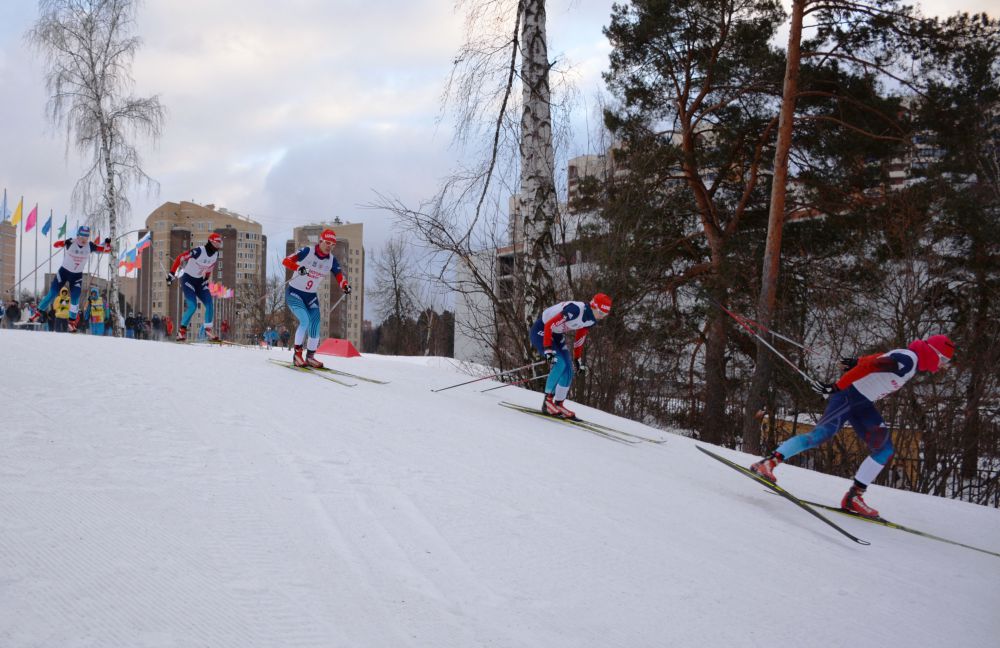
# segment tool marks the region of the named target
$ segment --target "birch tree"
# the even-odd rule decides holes
[[[75,186],[72,197],[73,207],[82,211],[88,222],[110,235],[114,252],[109,256],[111,323],[117,329],[118,279],[116,256],[119,248],[117,237],[128,221],[130,206],[127,196],[130,187],[137,185],[155,188],[156,183],[145,171],[135,142],[140,136],[158,140],[164,119],[164,109],[157,97],[133,97],[132,63],[142,41],[133,34],[139,0],[39,0],[39,19],[25,37],[44,59],[46,86],[50,94],[47,113],[53,124],[66,129],[67,151],[72,144],[84,157],[89,165]]]

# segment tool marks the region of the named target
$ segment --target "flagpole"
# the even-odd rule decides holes
[[[52,249],[53,241],[53,225],[52,221],[53,217],[53,209],[50,208],[49,228],[48,232],[49,236],[50,249]],[[51,257],[50,255],[48,268],[49,270],[49,274],[51,274]]]
[[[20,247],[20,251],[18,255],[18,286],[23,280],[22,276],[23,258],[23,237],[22,233],[23,229],[23,225],[19,222],[18,233],[18,242]],[[23,194],[21,197],[21,203],[23,206]],[[15,300],[19,301],[15,295]]]
[[[35,265],[38,265],[37,261],[38,241],[38,231],[39,227],[37,221],[38,220],[37,213],[37,203],[34,210],[36,215],[34,227],[36,232],[34,251],[35,252],[34,257]],[[38,291],[37,275],[34,283],[36,295]],[[43,285],[44,287],[44,280]]]

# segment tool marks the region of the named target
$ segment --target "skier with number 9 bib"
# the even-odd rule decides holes
[[[285,258],[281,263],[295,274],[286,286],[286,303],[299,321],[299,325],[295,333],[293,361],[295,366],[304,367],[323,368],[323,364],[315,358],[315,351],[318,347],[321,318],[320,303],[317,290],[327,275],[333,275],[345,296],[351,294],[352,288],[344,277],[338,260],[332,253],[337,241],[335,232],[331,229],[325,229],[321,234],[316,246],[308,246]],[[303,359],[303,342],[306,342],[306,354]]]
[[[860,358],[842,358],[841,365],[847,370],[835,384],[817,383],[811,387],[829,401],[823,416],[812,431],[787,439],[769,456],[750,466],[750,471],[776,484],[773,471],[779,464],[800,453],[829,441],[848,422],[871,453],[857,470],[853,484],[842,499],[841,508],[851,513],[870,518],[879,518],[879,512],[864,502],[863,496],[868,486],[878,475],[893,455],[894,449],[888,427],[873,403],[898,390],[918,372],[936,372],[951,361],[956,347],[946,335],[933,335],[924,340],[916,340],[906,349],[896,349],[883,354],[876,354]]]

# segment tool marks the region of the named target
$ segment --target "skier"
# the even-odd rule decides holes
[[[841,506],[844,510],[869,518],[879,518],[879,513],[864,501],[863,496],[868,486],[892,457],[894,450],[888,427],[875,407],[874,402],[898,390],[919,371],[935,373],[952,359],[956,347],[946,335],[933,335],[924,340],[914,340],[907,349],[897,349],[860,358],[843,358],[841,363],[847,372],[834,384],[818,383],[812,386],[816,392],[830,399],[821,419],[812,431],[785,440],[773,453],[750,466],[751,471],[775,484],[774,468],[797,454],[829,441],[847,421],[869,449],[870,453],[857,470],[853,484],[842,499]]]
[[[92,287],[85,312],[85,318],[90,322],[90,334],[98,336],[103,336],[105,331],[105,310],[104,303],[96,287]]]
[[[197,308],[198,299],[205,305],[205,330],[210,341],[220,341],[212,332],[214,311],[213,299],[209,290],[208,284],[211,273],[219,258],[218,252],[223,248],[222,236],[215,231],[208,236],[205,244],[182,253],[175,259],[166,277],[168,284],[172,284],[182,263],[184,264],[181,280],[181,284],[186,302],[186,308],[182,316],[176,339],[180,343],[187,339],[187,328]]]
[[[325,229],[320,235],[318,243],[314,246],[308,246],[285,258],[282,263],[285,267],[297,273],[288,283],[286,289],[286,303],[300,323],[295,333],[295,345],[293,355],[294,366],[322,368],[323,364],[315,358],[315,351],[319,343],[319,332],[321,319],[320,302],[316,292],[323,279],[330,273],[335,277],[344,295],[351,295],[352,288],[343,275],[338,260],[331,252],[336,244],[336,235],[332,229]],[[302,351],[307,332],[308,336],[306,355],[303,359]]]
[[[52,281],[49,292],[39,305],[39,311],[28,321],[34,321],[39,317],[39,313],[47,311],[51,303],[57,296],[61,287],[68,283],[70,287],[70,307],[68,321],[68,328],[69,332],[75,332],[84,269],[92,252],[105,253],[111,252],[111,238],[105,238],[103,244],[96,244],[89,241],[90,235],[90,228],[84,225],[79,227],[75,238],[55,242],[53,247],[65,249],[61,267]]]
[[[561,302],[544,310],[531,329],[531,341],[536,350],[548,360],[553,363],[545,387],[545,397],[541,410],[545,414],[563,418],[575,419],[575,413],[567,408],[564,403],[573,380],[574,372],[586,373],[587,368],[582,358],[584,342],[590,328],[609,314],[612,303],[611,297],[603,293],[597,293],[589,303],[574,301]],[[575,331],[572,356],[563,335],[570,331]]]

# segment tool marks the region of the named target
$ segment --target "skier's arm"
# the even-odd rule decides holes
[[[860,358],[856,366],[844,374],[836,383],[836,387],[842,391],[858,380],[873,373],[884,372],[890,372],[902,376],[908,371],[912,362],[909,357],[898,354],[883,355],[877,354]]]
[[[576,334],[574,344],[574,360],[579,360],[583,354],[583,346],[589,331],[589,328],[583,328],[576,331]]]
[[[105,253],[110,253],[112,249],[111,246],[111,242],[110,238],[105,238],[104,242],[101,244],[90,243],[90,247],[92,252]]]
[[[335,278],[342,291],[346,294],[351,294],[351,288],[343,274],[339,262],[336,257],[332,258],[331,273]]]
[[[564,321],[562,313],[559,313],[545,322],[543,336],[543,348],[548,348],[552,346],[552,327]]]
[[[305,247],[298,251],[288,256],[282,261],[282,265],[294,272],[299,268],[299,263],[305,258],[308,253],[309,247]]]
[[[63,240],[57,241],[53,244],[53,247],[58,248],[63,248],[67,247],[72,243],[72,239]]]
[[[173,262],[171,266],[170,273],[176,275],[180,265],[190,259],[192,255],[192,251],[189,250],[178,255]]]

